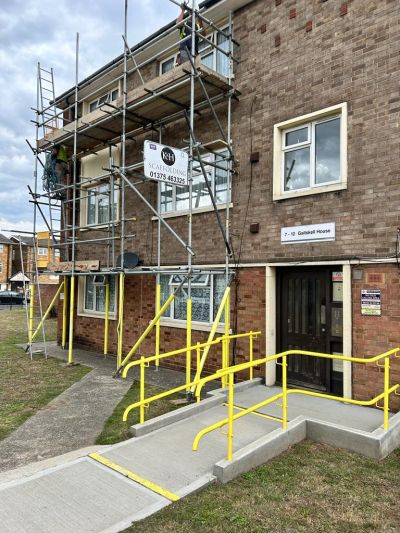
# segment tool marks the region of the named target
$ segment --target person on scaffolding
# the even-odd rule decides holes
[[[177,62],[180,65],[188,61],[192,51],[192,21],[191,12],[187,8],[186,3],[181,3],[181,11],[176,21],[180,34],[180,50]],[[198,32],[204,32],[204,27],[201,19],[196,19],[195,49],[195,56],[197,56],[199,52],[199,37]],[[188,19],[184,21],[185,18],[189,18]]]
[[[54,145],[50,153],[47,154],[44,167],[43,184],[45,190],[49,192],[57,193],[57,191],[63,184],[64,178],[68,170],[68,160],[66,148],[64,145]]]

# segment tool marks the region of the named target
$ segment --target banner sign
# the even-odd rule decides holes
[[[144,175],[150,179],[167,183],[173,185],[184,186],[188,184],[188,154],[184,151],[169,147],[161,144],[146,140],[144,143]]]

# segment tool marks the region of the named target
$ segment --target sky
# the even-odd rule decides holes
[[[83,79],[123,52],[124,0],[42,0],[0,0],[0,231],[7,234],[7,230],[32,231],[33,206],[29,202],[27,186],[33,187],[34,158],[25,138],[34,144],[35,128],[31,121],[36,117],[31,108],[36,108],[36,76],[38,61],[44,69],[53,67],[56,94],[60,94],[75,83],[75,54],[76,32],[80,34],[79,79]],[[132,46],[175,18],[180,10],[168,0],[128,0],[128,44]],[[39,214],[37,229],[46,229]],[[41,186],[41,173],[39,169],[39,189]]]

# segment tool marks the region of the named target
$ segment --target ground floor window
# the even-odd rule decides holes
[[[222,298],[226,287],[226,283],[225,274],[200,274],[193,276],[191,289],[192,305],[192,318],[193,322],[207,323],[208,324],[213,322],[217,313]],[[181,288],[173,302],[164,314],[163,317],[178,321],[186,321],[188,290],[188,286],[186,282]],[[166,301],[170,294],[174,292],[184,278],[180,275],[160,275],[161,295],[161,305]],[[221,323],[224,321],[224,316],[222,316]]]
[[[84,290],[82,310],[85,312],[105,315],[106,290],[107,276],[96,276],[85,276],[83,280]],[[108,280],[110,287],[110,303],[109,310],[110,314],[115,314],[116,304],[115,276],[110,276]]]

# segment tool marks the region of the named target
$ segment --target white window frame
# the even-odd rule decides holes
[[[176,187],[171,185],[172,195],[172,210],[161,212],[161,183],[159,183],[158,190],[158,197],[159,211],[163,217],[176,216],[187,214],[188,209],[176,209]],[[206,172],[210,175],[210,179],[212,191],[215,198],[215,173],[217,169],[210,165],[205,165]],[[209,204],[197,207],[193,207],[192,212],[195,213],[199,213],[213,209],[211,199],[209,199]],[[227,198],[231,207],[231,181],[229,178],[229,166],[226,172],[227,172]],[[209,154],[202,156],[202,161],[208,161],[215,164],[215,155],[213,154]],[[226,199],[221,202],[216,201],[217,207],[221,206],[226,206],[227,201]],[[216,154],[227,152],[227,150],[217,150]],[[199,163],[194,162],[195,168],[200,167]],[[195,176],[202,175],[201,171],[195,174],[197,175]]]
[[[116,101],[119,96],[120,90],[119,91],[119,86],[116,86],[111,89],[105,93],[102,94],[96,98],[88,102],[88,108],[87,106],[88,113],[92,113],[96,111],[100,106],[111,102]],[[113,100],[112,98],[112,94],[116,91],[117,91],[117,95]],[[95,108],[91,110],[91,106],[95,103],[96,103],[96,107]],[[101,103],[99,102],[103,100]]]
[[[1,254],[4,250],[4,244],[0,244],[0,252]]]
[[[208,322],[192,320],[192,326],[194,330],[209,330],[214,321],[214,279],[216,275],[225,276],[222,272],[221,274],[211,274],[207,275],[207,285],[199,283],[194,286],[202,288],[210,287],[210,301],[209,299],[210,307],[209,320]],[[164,314],[160,319],[161,325],[166,326],[182,328],[186,328],[186,320],[174,318],[175,303],[173,299],[166,313],[169,313],[168,317]],[[169,280],[168,284],[170,289],[169,294],[173,293],[177,286],[173,280],[173,276],[161,273],[161,276],[169,277]],[[218,332],[224,331],[224,324],[223,322],[224,318],[222,315],[220,323],[217,329]]]
[[[94,309],[89,309],[85,307],[86,287],[86,280],[88,276],[80,276],[78,279],[78,316],[84,316],[94,318],[98,318],[105,319],[105,311],[97,311]],[[116,277],[117,276],[113,276],[115,285],[114,298],[114,311],[109,311],[109,320],[117,320],[117,312],[118,308],[117,304],[118,300],[118,283]],[[94,308],[95,306],[95,298],[94,300]]]
[[[199,52],[200,57],[207,56],[212,54],[212,66],[208,68],[210,68],[223,76],[228,77],[227,74],[219,72],[217,69],[217,55],[218,51],[215,47],[208,44],[200,39],[199,46],[201,46],[202,41],[207,48],[207,53],[202,54],[201,49]],[[160,61],[159,68],[159,76],[163,75],[169,72],[163,73],[162,71],[162,67],[164,64],[174,58],[174,67],[170,70],[173,70],[177,65],[177,61],[179,53],[177,52]],[[215,46],[216,44],[218,31],[216,30],[205,36],[211,41]],[[226,33],[229,29],[229,25],[225,26],[220,29]]]
[[[347,189],[347,103],[346,102],[326,108],[322,110],[279,123],[274,125],[274,144],[273,167],[273,200],[277,200],[346,189]],[[306,146],[310,146],[310,160],[315,161],[315,140],[313,137],[316,124],[331,120],[340,116],[340,180],[332,182],[320,184],[315,184],[315,166],[311,166],[310,186],[306,188],[286,191],[284,189],[284,161],[285,153],[292,150]],[[286,147],[285,144],[285,133],[306,127],[305,126],[309,127],[308,137],[308,141]]]
[[[166,74],[175,68],[177,65],[178,52],[177,52],[161,61],[160,60],[159,69],[159,75],[161,76]],[[162,66],[166,63],[170,61],[172,60],[170,59],[174,59],[174,65],[171,69],[166,72],[163,73],[162,70]]]
[[[110,189],[110,182],[104,181],[94,185],[82,183],[82,189],[84,197],[81,201],[83,216],[81,219],[81,225],[86,227],[106,227],[112,223],[114,224],[119,222],[119,189],[117,180],[114,183],[114,203],[116,204],[116,208],[115,219],[105,222],[98,223],[98,201],[100,195],[96,194],[95,199],[95,222],[89,223],[89,190],[98,190],[102,186],[106,185]],[[111,202],[111,193],[110,195],[110,204]]]
[[[0,262],[0,273],[3,273],[3,264],[4,263]]]
[[[47,257],[48,255],[48,248],[44,247],[38,247],[38,252],[37,252],[39,257]]]

